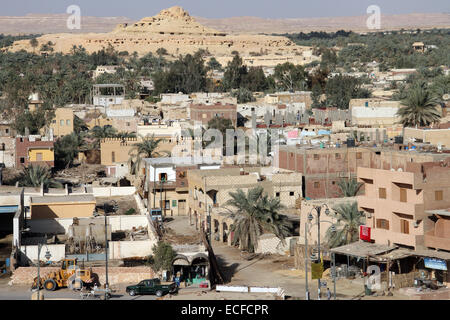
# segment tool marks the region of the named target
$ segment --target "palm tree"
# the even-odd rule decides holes
[[[275,234],[284,244],[284,238],[290,234],[289,230],[292,225],[285,216],[280,215],[279,212],[283,207],[278,198],[269,198],[267,194],[264,194],[264,189],[260,186],[253,189],[248,190],[246,195],[240,188],[235,192],[230,192],[231,199],[225,204],[235,208],[233,215],[234,220],[232,230],[234,234],[233,244],[239,243],[242,249],[252,253],[256,251],[258,247],[258,243],[260,235],[266,232]]]
[[[439,121],[441,116],[436,107],[439,103],[439,99],[429,91],[427,85],[424,81],[413,84],[407,93],[407,97],[401,102],[404,106],[397,111],[397,115],[401,117],[400,123],[405,127],[428,126]]]
[[[72,165],[74,160],[77,156],[79,152],[89,149],[89,148],[85,140],[85,133],[80,133],[78,134],[74,132],[69,135],[67,135],[57,140],[54,148],[56,161],[61,165],[68,167]]]
[[[359,182],[354,178],[350,179],[342,179],[337,182],[337,184],[341,192],[341,196],[346,197],[352,197],[356,196],[359,192],[363,184],[363,183]]]
[[[141,160],[145,158],[153,158],[161,156],[162,153],[168,154],[168,151],[158,152],[156,150],[161,142],[165,141],[165,139],[157,139],[154,134],[151,136],[141,137],[142,141],[134,145],[129,152],[130,159],[129,157],[130,172],[136,174],[139,172],[140,168]]]
[[[45,188],[55,187],[56,188],[61,188],[62,184],[52,179],[50,171],[46,167],[30,165],[24,169],[19,178],[19,182],[21,186],[28,187],[40,187],[42,183]]]
[[[95,140],[95,146],[96,148],[100,148],[100,141],[103,139],[108,138],[112,138],[116,137],[117,133],[117,130],[110,125],[106,125],[102,127],[98,126],[96,126],[90,131],[91,135]]]
[[[364,217],[363,212],[358,210],[357,202],[353,202],[351,203],[347,203],[341,204],[333,208],[335,217],[337,220],[337,222],[333,224],[334,228],[331,227],[327,230],[326,235],[327,243],[330,248],[338,247],[344,245],[354,242],[358,240],[359,232],[359,226],[364,224]]]
[[[136,138],[136,134],[133,132],[127,132],[123,131],[125,132],[120,132],[116,134],[116,137],[122,140],[123,141],[127,140],[125,139]]]

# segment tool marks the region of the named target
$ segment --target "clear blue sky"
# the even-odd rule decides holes
[[[196,0],[180,0],[176,1],[168,0],[1,0],[0,9],[0,16],[10,15],[19,16],[31,13],[65,13],[67,6],[75,4],[81,7],[82,15],[97,16],[123,16],[135,19],[154,15],[162,9],[175,5],[179,5],[186,9],[192,16],[199,16],[209,18],[220,18],[238,16],[256,16],[266,18],[291,18],[314,17],[348,16],[365,15],[368,6],[374,4],[380,6],[382,14],[417,13],[450,13],[450,0],[322,0]]]

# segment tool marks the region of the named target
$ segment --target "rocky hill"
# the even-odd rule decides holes
[[[212,55],[222,59],[222,63],[226,63],[231,57],[233,51],[237,51],[244,57],[249,56],[253,57],[249,63],[253,65],[273,65],[282,62],[290,61],[296,63],[305,63],[311,61],[310,48],[298,46],[285,37],[275,36],[240,34],[229,34],[206,27],[199,23],[180,7],[174,7],[161,11],[157,16],[145,18],[135,23],[121,23],[112,32],[106,33],[70,34],[71,33],[45,34],[37,39],[40,45],[52,42],[55,52],[69,53],[74,45],[81,45],[89,52],[94,52],[112,45],[117,51],[127,51],[131,53],[135,51],[140,55],[150,52],[155,52],[160,48],[165,48],[169,54],[175,55],[192,53],[200,49],[205,49]],[[5,49],[13,52],[21,50],[35,51],[28,40],[15,41],[12,46]]]

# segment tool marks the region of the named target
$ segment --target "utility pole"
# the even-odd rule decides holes
[[[40,296],[40,254],[42,246],[42,244],[40,243],[38,243],[38,267],[37,284],[37,290],[38,288],[37,295],[37,299],[39,302]]]
[[[318,234],[318,262],[321,263],[320,246],[320,219],[321,207],[317,207],[317,216]],[[321,281],[319,277],[318,282],[318,300],[320,300],[321,296]]]
[[[109,299],[108,298],[108,289],[109,285],[108,280],[108,246],[107,227],[107,218],[106,203],[104,203],[104,214],[105,234],[105,276],[106,280],[105,281],[105,300]]]
[[[308,222],[307,220],[305,223],[305,280],[306,296],[306,300],[310,300],[309,297],[308,278],[308,239],[307,235],[308,229],[307,230]]]

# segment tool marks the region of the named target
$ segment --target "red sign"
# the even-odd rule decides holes
[[[371,228],[366,226],[361,225],[360,228],[360,239],[366,241],[371,241]]]

